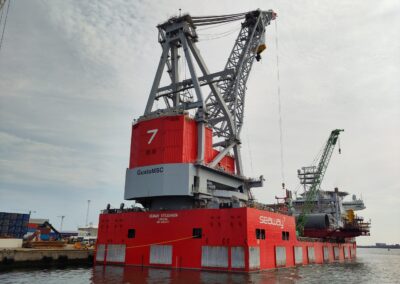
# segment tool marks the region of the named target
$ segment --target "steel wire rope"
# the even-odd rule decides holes
[[[8,3],[5,17],[2,33],[0,41],[0,53],[1,51],[1,50],[3,42],[5,30],[7,22],[8,14],[11,0],[8,0]],[[3,12],[2,10],[2,14],[3,16]],[[4,9],[4,6],[3,7]]]
[[[175,239],[163,241],[151,243],[139,245],[130,246],[126,246],[126,249],[138,248],[142,247],[146,247],[154,245],[158,245],[163,244],[175,242],[182,241],[195,238],[194,237],[193,235],[189,237],[186,237]],[[107,251],[109,250],[108,247],[103,250]]]
[[[249,136],[248,132],[248,128],[246,127],[245,126],[245,131],[247,143],[248,152],[249,156],[250,164],[251,175],[254,175],[253,164],[252,154],[251,149]]]
[[[238,28],[233,29],[235,30],[231,30],[227,32],[219,34],[218,36],[211,37],[202,39],[202,41],[205,41],[218,39],[228,36],[238,31],[239,29],[240,31],[240,27]]]
[[[195,16],[191,17],[194,19],[198,19],[215,18],[227,17],[238,16],[243,16],[247,14],[249,12],[244,12],[240,13],[233,14],[221,15],[205,16]]]
[[[225,34],[230,32],[239,30],[241,28],[239,27],[235,27],[233,28],[222,32],[216,33],[218,32],[212,33],[196,33],[200,36],[217,36]]]
[[[297,193],[301,186],[302,186],[300,182],[299,185],[298,183],[294,191],[295,196],[297,199]]]
[[[244,18],[241,16],[239,17],[229,17],[219,18],[201,19],[193,19],[192,17],[192,22],[196,24],[196,23],[201,24],[215,24],[221,22],[230,21],[234,21],[239,20]]]
[[[182,62],[183,68],[180,68],[180,73],[182,73],[183,80],[186,80],[187,78],[187,72],[186,67],[187,69],[186,63],[187,65],[185,54],[183,51],[181,55],[178,48],[178,52],[179,58],[180,60],[182,57]],[[192,95],[191,90],[192,89],[187,89],[187,90],[182,92],[182,99],[184,99],[185,91],[187,94],[186,102],[187,101],[189,101]]]
[[[192,21],[194,25],[198,26],[211,25],[229,22],[237,21],[243,19],[243,16],[239,16],[237,17],[232,17],[218,18],[202,19],[196,20],[196,19],[192,17]]]
[[[183,67],[184,76],[184,80],[187,80],[187,62],[185,53],[183,51],[182,55],[183,59],[183,63],[184,69]],[[194,97],[192,91],[192,89],[188,89],[186,90],[188,95],[188,100]]]
[[[314,158],[311,164],[313,166],[317,164],[315,163],[319,160],[320,160],[321,157],[324,150],[325,146],[328,141],[327,139],[326,141],[320,149],[316,156]]]
[[[221,26],[227,25],[233,23],[233,20],[232,22],[228,22],[212,25],[204,27],[202,26],[198,28],[197,27],[197,31],[201,31],[206,30],[217,28]]]
[[[230,21],[234,21],[238,20],[243,19],[243,16],[230,16],[228,17],[216,17],[201,19],[197,19],[194,17],[191,18],[193,23],[196,24],[216,24],[220,22]]]
[[[1,24],[4,12],[4,9],[1,9],[0,22],[0,27],[1,25]],[[4,5],[4,4],[3,3],[3,5]]]
[[[169,243],[181,241],[185,240],[192,239],[195,237],[193,236],[189,236],[191,237],[186,237],[175,239],[163,241],[153,243],[145,244],[141,245],[131,246],[126,247],[126,249],[136,248],[140,247],[144,247],[153,245],[157,245]]]
[[[238,19],[244,17],[241,15],[237,16],[233,16],[215,17],[216,16],[212,17],[206,18],[191,17],[192,21],[195,22],[199,22],[197,23],[203,22],[201,23],[214,22],[228,20]]]
[[[219,21],[205,22],[194,22],[192,23],[196,26],[204,26],[218,24],[231,22],[240,20],[243,18],[239,18],[235,19],[228,19]]]
[[[283,131],[282,115],[281,98],[280,78],[279,65],[279,55],[278,34],[277,21],[275,18],[275,37],[276,53],[276,57],[277,79],[277,85],[278,107],[279,123],[280,143],[280,149],[281,171],[281,176],[283,184],[285,181],[284,162]]]

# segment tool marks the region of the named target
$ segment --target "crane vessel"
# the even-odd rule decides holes
[[[296,216],[307,221],[291,207],[284,212],[275,208],[256,202],[251,193],[252,188],[263,186],[264,176],[250,178],[244,175],[241,157],[241,133],[244,117],[246,86],[253,63],[261,59],[261,54],[265,49],[265,29],[277,17],[273,11],[254,10],[250,12],[226,15],[194,17],[187,14],[171,18],[158,26],[158,38],[162,52],[144,113],[133,122],[129,166],[126,173],[124,198],[140,204],[127,208],[123,204],[118,208],[107,207],[99,216],[99,228],[95,259],[98,264],[109,264],[246,272],[314,263],[320,263],[354,258],[356,254],[356,244],[353,236],[338,239],[332,236],[306,237],[296,232]],[[241,20],[240,30],[223,71],[210,72],[197,46],[199,39],[196,29],[202,26],[218,25]],[[179,70],[185,65],[189,73],[189,78],[181,78]],[[166,85],[160,84],[167,81],[171,82]]]

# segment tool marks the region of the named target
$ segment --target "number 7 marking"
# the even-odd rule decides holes
[[[147,131],[148,134],[152,134],[148,142],[148,144],[152,144],[151,143],[155,137],[156,133],[157,135],[158,129],[152,129]]]

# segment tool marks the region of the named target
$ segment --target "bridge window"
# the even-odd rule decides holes
[[[256,239],[260,239],[264,240],[266,238],[265,231],[264,229],[256,229]]]
[[[282,231],[282,240],[289,240],[289,232],[285,231]]]
[[[135,238],[135,229],[128,229],[128,238]]]
[[[193,230],[192,234],[193,238],[202,238],[202,229],[200,228],[193,228]]]

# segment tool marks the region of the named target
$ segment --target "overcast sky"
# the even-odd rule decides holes
[[[266,37],[268,47],[260,63],[255,62],[248,84],[243,135],[243,157],[246,174],[253,177],[263,174],[266,179],[264,188],[253,190],[260,202],[271,203],[276,195],[282,196],[278,115],[277,77],[275,37],[279,39],[280,81],[282,108],[285,182],[290,190],[298,186],[297,168],[310,164],[334,127],[346,129],[341,136],[342,154],[334,153],[323,184],[324,189],[331,190],[335,187],[362,196],[367,207],[361,214],[372,221],[371,237],[359,237],[361,244],[379,242],[400,243],[400,1],[204,1],[42,1],[11,0],[3,45],[0,54],[0,211],[35,212],[32,217],[49,219],[59,228],[61,214],[65,216],[64,229],[74,230],[85,223],[87,200],[91,200],[90,221],[97,225],[99,211],[109,203],[116,207],[123,201],[124,177],[128,163],[132,120],[143,113],[161,51],[157,38],[157,24],[178,13],[179,8],[194,15],[215,15],[243,12],[258,8],[276,10],[278,35],[273,24],[267,28]],[[200,32],[200,49],[211,70],[215,72],[222,69],[232,47],[236,33],[216,40],[205,40],[239,27],[238,23]]]

